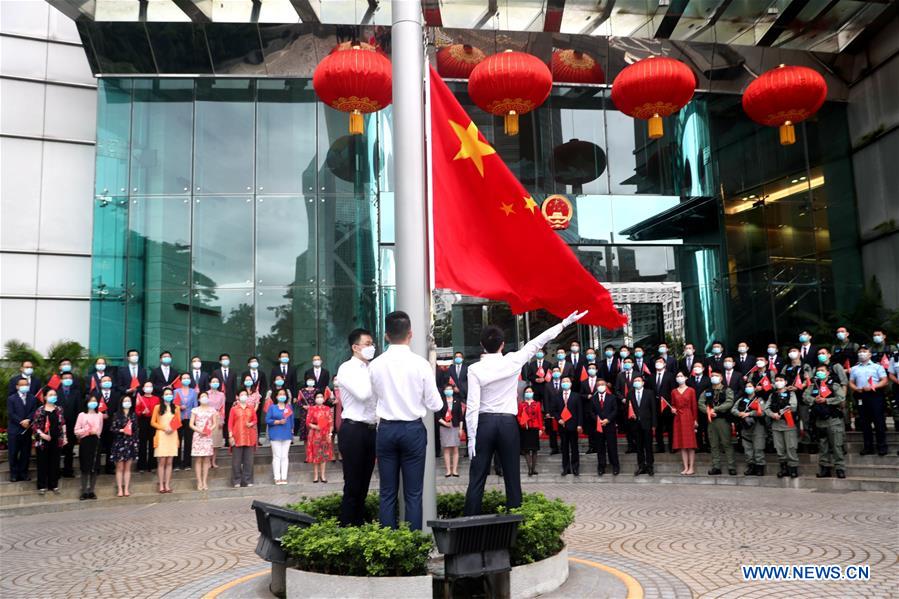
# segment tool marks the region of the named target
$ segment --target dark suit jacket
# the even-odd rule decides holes
[[[118,392],[114,387],[108,391],[110,391],[110,396],[108,400],[106,400],[107,409],[106,414],[110,416],[104,420],[104,429],[108,429],[112,419],[112,415],[118,411],[120,407],[121,399],[124,396]],[[88,399],[93,398],[97,399],[98,403],[99,404],[103,394],[101,389],[97,389],[88,395]],[[86,406],[86,401],[81,407],[82,412]]]
[[[730,376],[731,379],[729,383],[727,379],[727,372],[726,370],[722,376],[722,383],[726,387],[731,389],[734,391],[735,397],[741,395],[744,388],[745,381],[743,379],[743,373],[738,370],[736,364]]]
[[[681,359],[678,364],[678,370],[683,373],[689,376],[692,374],[692,366],[698,361],[702,362],[696,358],[695,354],[692,358],[692,363],[688,365],[686,355]]]
[[[712,355],[707,357],[704,363],[706,366],[706,371],[708,374],[710,366],[712,371],[723,372],[724,370],[723,365],[724,355],[723,353],[716,356]]]
[[[699,404],[702,405],[703,399],[703,393],[707,390],[711,388],[711,382],[707,373],[703,373],[702,377],[697,384],[695,375],[688,375],[686,385],[694,389]]]
[[[192,368],[186,372],[190,375],[193,387],[199,392],[203,392],[208,391],[209,387],[209,376],[205,371],[200,370],[199,378],[194,377],[194,369]]]
[[[19,373],[11,378],[8,384],[8,395],[14,394],[18,394],[17,383],[24,378],[21,373]],[[34,373],[30,378],[30,385],[29,392],[36,395],[42,386],[42,382]]]
[[[24,419],[32,420],[38,406],[38,402],[36,396],[30,392],[26,395],[24,404],[18,392],[9,395],[7,399],[8,429],[9,436],[20,434],[23,430],[19,423]],[[23,439],[27,433],[22,434]]]
[[[588,400],[596,393],[596,390],[590,388],[590,379],[588,378],[581,382],[579,389],[579,394]],[[594,382],[598,381],[600,377],[598,375]],[[609,386],[607,381],[607,388],[611,387]]]
[[[678,363],[676,359],[669,352],[664,359],[666,366],[666,371],[673,373],[677,372],[678,368]],[[663,357],[659,354],[652,359],[651,363],[654,365],[657,360]]]
[[[779,354],[775,356],[775,368],[776,372],[780,372],[785,364]],[[770,371],[770,357],[766,354],[764,357],[766,364],[765,369]],[[773,377],[771,377],[771,381],[773,384]]]
[[[263,399],[263,401],[268,390],[268,382],[265,374],[261,369],[257,369],[257,377],[255,386],[252,389],[258,392]],[[237,393],[245,387],[243,381],[249,376],[251,376],[249,368],[240,375],[235,387]]]
[[[644,388],[642,392],[641,402],[638,408],[636,400],[636,392],[633,388],[628,392],[627,400],[633,407],[634,412],[637,417],[637,421],[642,429],[648,430],[657,426],[657,405],[656,397],[652,390]]]
[[[650,366],[650,363],[645,357],[640,359],[634,358],[634,372],[637,373],[639,372],[643,377],[654,372],[654,366]]]
[[[561,370],[562,379],[566,377],[572,378],[572,382],[574,383],[578,382],[574,378],[574,373],[573,368],[570,361],[566,359],[564,363],[564,367]],[[559,366],[557,362],[554,367]],[[575,386],[573,383],[573,387]]]
[[[131,385],[131,379],[130,364],[124,364],[117,367],[114,380],[114,386],[120,393],[124,393],[130,389]],[[139,364],[137,369],[138,373],[139,388],[142,389],[143,384],[148,380],[147,370]],[[99,380],[95,387],[99,389]],[[90,390],[88,385],[88,391]]]
[[[468,382],[468,365],[463,362],[459,373],[457,373],[457,365],[454,363],[449,365],[445,371],[441,371],[441,380],[437,382],[442,394],[442,387],[448,384],[451,378],[459,390],[458,394],[463,400],[467,398]]]
[[[744,356],[738,353],[734,358],[735,365],[735,369],[745,375],[754,367],[756,358],[752,355],[748,353]]]
[[[288,363],[287,373],[285,377],[285,386],[292,396],[296,396],[298,387],[298,382],[296,368],[291,366]],[[285,374],[282,371],[282,365],[278,362],[272,369],[269,380],[273,382],[276,376]]]
[[[564,426],[565,430],[569,432],[576,432],[578,426],[582,426],[583,421],[582,404],[580,395],[572,390],[570,393],[567,407],[572,416],[566,422]],[[556,420],[560,420],[565,404],[563,397],[563,393],[560,393],[552,398],[551,413]],[[560,422],[559,428],[563,428]]]
[[[586,370],[587,362],[585,353],[579,351],[577,364],[573,362],[573,354],[569,354],[567,357],[566,362],[572,364],[572,375],[574,378],[573,383],[573,388],[576,389],[580,383],[578,383],[582,371]]]
[[[329,371],[325,368],[321,366],[319,378],[316,380],[315,389],[322,391],[329,385],[331,377]],[[314,372],[314,368],[309,368],[304,372],[302,386],[305,386],[305,381],[308,379],[315,379]]]
[[[164,376],[161,365],[151,371],[150,376],[150,380],[153,384],[154,388],[154,394],[161,397],[162,395],[162,390],[166,387],[171,387],[180,376],[180,373],[173,366],[169,366],[169,375],[168,379]],[[130,374],[126,369],[126,374],[130,383]]]
[[[219,368],[213,371],[212,376],[217,377],[221,382],[221,386],[219,390],[225,393],[226,399],[226,403],[233,403],[236,398],[236,391],[237,371],[229,366],[228,373],[228,378],[224,377],[221,366]]]
[[[545,416],[551,416],[556,397],[561,393],[561,387],[557,390],[555,389],[554,382],[544,383],[543,398],[543,411]]]
[[[537,372],[539,370],[538,361],[534,359],[523,367],[522,372],[522,377],[528,384],[534,388],[535,395],[535,399],[541,402],[541,405],[545,407],[542,401],[544,396],[545,387],[545,383],[543,379],[538,379]],[[551,372],[551,364],[548,359],[544,358],[542,362],[542,367],[544,371],[544,377]]]
[[[617,357],[611,358],[611,366],[608,359],[604,355],[599,358],[597,363],[598,367],[598,377],[603,378],[606,382],[613,386],[620,369],[620,363]]]
[[[658,374],[658,371],[652,375],[651,380],[646,381],[648,387],[653,390],[656,396],[660,398],[663,398],[670,403],[671,399],[671,391],[677,386],[674,373],[667,370],[665,370],[662,375],[661,386],[656,386],[656,378]]]
[[[591,415],[589,427],[589,432],[596,432],[596,427],[595,423],[597,418],[608,419],[610,425],[614,424],[617,414],[617,406],[618,402],[612,393],[606,392],[602,406],[600,408],[599,393],[594,394],[591,399]]]
[[[64,418],[66,422],[67,434],[70,438],[74,438],[74,425],[77,418],[77,414],[83,410],[84,395],[81,389],[74,383],[69,389],[67,394],[63,385],[57,390],[58,402],[58,406],[62,409]]]
[[[808,365],[814,369],[818,364],[817,357],[818,347],[812,344],[809,348],[806,355],[802,360],[803,363]],[[799,350],[801,356],[802,348],[800,344]]]
[[[615,395],[621,398],[625,398],[626,392],[632,390],[632,380],[636,375],[632,370],[631,378],[631,382],[628,382],[626,372],[622,370],[622,371],[618,373],[614,386]]]

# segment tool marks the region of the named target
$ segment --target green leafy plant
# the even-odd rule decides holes
[[[329,519],[339,519],[342,494],[333,493],[321,497],[311,498],[303,496],[298,503],[288,504],[287,508],[310,515],[320,522]],[[376,522],[379,518],[379,498],[377,494],[372,493],[366,496],[364,522]]]
[[[295,560],[299,569],[327,574],[380,577],[387,576],[413,576],[426,574],[428,557],[432,546],[431,538],[423,533],[410,530],[405,523],[398,529],[391,529],[375,523],[369,523],[356,527],[340,527],[336,520],[332,518],[306,528],[291,527],[281,539],[281,544],[289,556]]]

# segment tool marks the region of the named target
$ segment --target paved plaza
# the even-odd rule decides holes
[[[562,498],[577,505],[576,521],[566,535],[574,558],[602,563],[638,580],[646,597],[899,597],[899,496],[886,492],[819,493],[810,490],[696,485],[539,485],[527,489]],[[0,522],[0,558],[2,562],[1,596],[81,597],[200,597],[231,581],[263,570],[266,564],[254,554],[257,532],[249,497],[242,497],[93,508],[35,515],[5,517]],[[740,577],[740,564],[869,564],[872,578],[867,582],[834,582],[744,583]],[[280,504],[295,499],[294,495],[275,494],[270,487],[260,491],[259,498]],[[225,596],[264,594],[260,584],[255,591]],[[464,490],[459,486],[441,486],[441,490]]]

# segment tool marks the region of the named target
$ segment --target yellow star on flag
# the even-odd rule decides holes
[[[535,210],[539,206],[531,196],[524,197],[524,200],[526,209],[530,210],[533,215]]]
[[[459,150],[453,160],[466,159],[471,159],[483,178],[484,175],[483,157],[497,152],[488,144],[481,141],[478,137],[478,130],[473,120],[466,128],[450,119],[449,124],[460,141],[461,145]]]
[[[514,213],[514,209],[512,204],[510,204],[502,203],[501,209],[505,212],[506,216],[508,216],[513,213]]]

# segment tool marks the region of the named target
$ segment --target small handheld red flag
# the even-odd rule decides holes
[[[181,420],[178,413],[172,419],[170,423],[170,427],[174,430],[178,430],[182,425]]]
[[[130,388],[128,389],[133,390],[140,386],[140,383],[138,377],[134,376],[131,379]]]
[[[787,409],[783,414],[784,420],[788,427],[793,428],[795,425],[793,415],[791,409]]]
[[[588,374],[586,370],[584,368],[582,371],[581,369],[580,381],[582,382],[588,379]]]
[[[766,392],[771,390],[773,387],[767,375],[765,375],[761,380],[759,384],[762,388]]]
[[[870,378],[869,376],[869,382],[868,380],[869,385],[871,388],[873,390],[875,386],[875,383],[872,375]]]
[[[566,404],[563,408],[563,409],[561,413],[561,418],[564,422],[568,423],[567,422],[571,417],[573,417]]]
[[[126,423],[122,430],[123,434],[127,436],[132,436],[133,432],[132,427],[132,423],[130,419],[126,422]]]
[[[797,372],[793,385],[796,389],[800,390],[804,389],[805,386],[802,380],[801,374]]]
[[[756,397],[748,406],[749,409],[754,409],[756,412],[760,417],[763,413],[762,409],[761,404]]]
[[[601,418],[597,418],[596,423],[596,432],[601,433],[603,432],[602,420]]]
[[[536,373],[537,378],[540,379],[545,378],[545,371],[543,367],[539,367]]]
[[[332,393],[329,387],[325,387],[324,391],[323,392],[324,398],[326,401],[331,398],[333,394]]]
[[[212,432],[211,419],[208,419],[203,429],[202,430],[202,435],[205,436],[211,436]]]
[[[92,376],[89,391],[89,393],[92,393],[96,388],[96,377]]]
[[[884,353],[881,358],[880,365],[886,370],[888,370],[890,364],[889,359],[886,354],[887,353]]]
[[[848,358],[846,358],[843,365],[844,369],[848,372],[851,368],[850,366],[850,362]]]
[[[661,410],[670,409],[671,405],[670,404],[664,397],[660,397],[661,405]]]
[[[101,397],[99,398],[98,399],[98,411],[99,413],[103,413],[107,412],[108,407],[106,403],[102,397]]]
[[[50,420],[49,416],[45,418],[44,429],[43,433],[48,434],[50,433]]]
[[[457,387],[457,385],[452,376],[449,379],[449,385],[453,387]]]
[[[289,405],[286,405],[284,410],[283,412],[283,416],[286,420],[287,419],[291,417],[293,413],[292,410]]]
[[[707,405],[706,407],[707,415],[708,422],[712,422],[713,418],[713,413],[714,411],[712,407]]]
[[[628,419],[634,420],[636,419],[636,415],[633,406],[632,402],[628,399]]]
[[[444,415],[444,421],[450,423],[452,422],[452,413],[451,409],[448,409]]]
[[[522,409],[517,415],[517,419],[520,427],[524,428],[528,428],[528,417],[526,411]],[[448,410],[446,421],[449,422],[451,421],[451,414]]]
[[[833,393],[827,384],[822,382],[819,387],[819,393],[820,397],[825,398],[825,399],[833,394]]]
[[[61,384],[61,379],[57,374],[53,374],[53,375],[48,382],[47,386],[57,391]]]

